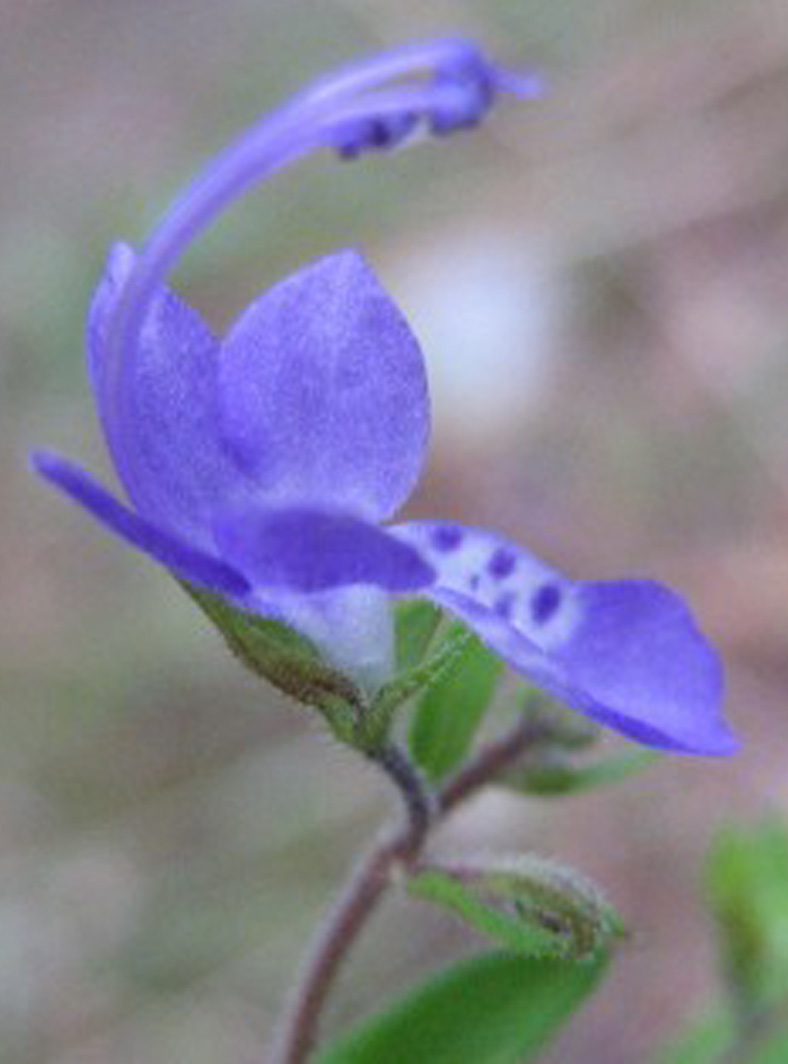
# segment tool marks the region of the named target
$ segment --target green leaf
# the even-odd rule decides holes
[[[575,871],[552,861],[530,855],[490,859],[452,868],[428,867],[414,874],[408,881],[409,893],[447,908],[476,930],[506,948],[533,956],[585,960],[609,944],[612,937],[622,932],[621,921],[595,885]]]
[[[552,796],[574,794],[617,783],[641,771],[660,758],[653,751],[637,749],[624,751],[599,760],[591,764],[576,764],[569,760],[564,752],[553,749],[539,751],[530,763],[526,763],[518,773],[504,781],[510,786],[522,793],[544,796]]]
[[[474,636],[467,633],[467,642],[452,668],[428,687],[416,707],[410,729],[409,744],[412,755],[430,781],[438,781],[461,763],[471,745],[482,718],[490,703],[503,669],[503,663]],[[458,632],[466,635],[466,630],[460,625],[453,625],[448,638],[455,638]]]
[[[728,985],[735,996],[740,1014],[756,1016],[788,992],[788,832],[779,818],[766,819],[758,827],[746,829],[726,828],[718,837],[708,859],[707,889],[719,931],[722,956]]]
[[[717,924],[728,999],[726,1009],[721,1008],[707,1020],[690,1028],[689,1032],[653,1059],[652,1064],[715,1064],[734,1059],[745,1064],[783,1064],[788,1058],[788,895],[788,832],[780,817],[770,817],[752,829],[728,827],[720,833],[710,853],[707,866],[707,893]]]
[[[408,671],[421,663],[442,620],[442,614],[439,608],[427,599],[413,599],[398,603],[395,611],[396,657],[398,671]]]
[[[729,1064],[734,1061],[741,1064],[784,1064],[788,1059],[788,1002],[783,1002],[773,1009],[766,1011],[754,1020],[750,1027],[737,1031],[734,1015],[721,1012],[694,1027],[678,1041],[668,1047],[651,1060],[649,1064]]]
[[[785,1006],[783,1006],[782,1024],[769,1023],[767,1033],[758,1039],[756,1048],[746,1058],[748,1064],[785,1064],[788,1059],[788,1018],[785,1014]]]
[[[243,612],[220,597],[179,581],[186,591],[220,632],[229,648],[242,664],[286,694],[302,703],[314,706],[321,711],[339,738],[347,742],[354,742],[357,723],[363,712],[363,696],[349,678],[325,664],[309,641],[294,630],[278,622]]]
[[[528,1064],[597,986],[607,965],[604,955],[583,966],[496,952],[463,962],[430,980],[317,1056],[316,1064]]]
[[[719,1064],[732,1043],[734,1028],[732,1018],[723,1014],[719,1014],[697,1024],[677,1040],[659,1052],[651,1059],[650,1064]]]

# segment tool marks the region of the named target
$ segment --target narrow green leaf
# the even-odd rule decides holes
[[[539,751],[530,764],[526,763],[518,773],[505,781],[511,787],[523,793],[545,796],[574,794],[614,784],[638,773],[659,759],[657,754],[649,750],[634,749],[615,754],[590,764],[574,764],[563,751]]]
[[[574,870],[555,862],[531,855],[519,855],[514,857],[490,858],[456,867],[427,867],[409,878],[408,889],[411,894],[449,909],[471,927],[506,948],[532,956],[584,960],[608,945],[613,936],[622,932],[621,921],[595,885]]]
[[[427,689],[419,701],[412,720],[409,738],[411,753],[428,778],[434,781],[438,781],[461,763],[471,745],[484,714],[490,703],[503,669],[503,663],[474,636],[470,636],[455,665]],[[453,626],[454,630],[464,631],[461,626]]]
[[[396,645],[396,658],[398,671],[407,671],[421,663],[440,624],[442,617],[440,609],[427,599],[412,599],[399,603],[396,608],[395,615]]]
[[[597,986],[607,965],[604,955],[582,965],[498,953],[467,960],[434,977],[319,1055],[315,1064],[528,1064]]]

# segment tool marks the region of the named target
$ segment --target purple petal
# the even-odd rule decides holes
[[[649,580],[577,584],[578,623],[571,639],[552,654],[559,674],[557,684],[567,684],[576,694],[578,708],[645,744],[703,754],[731,754],[739,745],[722,718],[723,676],[719,658],[696,625],[684,601],[670,589]]]
[[[218,593],[237,596],[245,594],[249,589],[248,582],[233,569],[218,559],[190,546],[166,531],[155,526],[128,509],[112,496],[88,474],[80,468],[55,455],[39,452],[32,455],[32,464],[39,474],[87,510],[102,523],[121,538],[187,580]]]
[[[221,554],[248,577],[249,581],[262,590],[279,589],[292,593],[310,593],[354,585],[370,585],[396,592],[404,592],[425,587],[433,581],[434,573],[415,550],[374,525],[349,515],[305,509],[269,510],[238,507],[216,520],[215,535]]]
[[[117,401],[108,392],[108,375],[104,357],[108,327],[122,287],[136,258],[129,246],[117,245],[112,251],[105,274],[96,291],[88,320],[89,367],[107,439],[123,484],[137,510],[156,524],[209,549],[209,514],[215,503],[236,487],[241,477],[219,445],[216,382],[218,345],[199,316],[171,291],[162,289],[150,309],[127,378],[131,390]]]
[[[454,611],[515,669],[552,694],[595,719],[648,746],[708,755],[733,753],[738,744],[721,716],[723,681],[718,656],[696,626],[684,602],[670,590],[650,580],[576,584],[503,538],[482,530],[438,523],[413,523],[393,530],[400,538],[416,547],[439,574],[429,596]]]
[[[405,321],[360,256],[349,250],[324,258],[284,280],[250,306],[235,324],[222,347],[220,377],[223,423],[233,454],[264,494],[266,505],[343,509],[376,521],[391,515],[408,496],[420,472],[429,431],[428,396],[420,350]]]

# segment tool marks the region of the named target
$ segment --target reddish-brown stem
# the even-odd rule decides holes
[[[403,800],[405,816],[402,824],[385,832],[357,865],[318,932],[304,963],[301,978],[297,980],[292,999],[286,1010],[269,1064],[304,1064],[315,1044],[319,1020],[329,991],[351,947],[388,885],[394,867],[411,863],[418,855],[424,843],[436,807],[420,776],[402,751],[393,746],[387,746],[375,758],[397,787]]]
[[[408,827],[382,837],[358,864],[320,930],[304,966],[303,973],[290,1006],[286,1011],[280,1037],[272,1052],[269,1064],[301,1064],[306,1061],[315,1043],[318,1023],[326,998],[340,967],[359,933],[387,887],[393,867],[417,856],[421,841]]]
[[[439,795],[439,809],[443,816],[485,784],[491,781],[534,744],[550,735],[549,727],[544,721],[524,715],[511,729],[500,737],[489,742],[451,778],[445,784]]]
[[[295,987],[268,1064],[305,1064],[316,1043],[320,1018],[330,990],[355,941],[389,885],[396,866],[411,867],[422,851],[433,823],[498,774],[543,735],[543,730],[537,723],[524,718],[502,737],[489,743],[446,784],[435,799],[426,789],[416,769],[397,747],[388,747],[375,758],[396,785],[404,802],[406,816],[402,824],[384,833],[357,865],[318,932]]]

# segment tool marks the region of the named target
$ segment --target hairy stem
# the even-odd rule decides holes
[[[402,823],[384,832],[356,866],[318,932],[302,968],[269,1059],[269,1064],[305,1064],[316,1042],[319,1022],[329,993],[341,968],[356,940],[390,883],[397,867],[409,868],[420,855],[433,824],[493,778],[543,736],[544,728],[533,721],[524,718],[500,738],[489,743],[450,780],[436,797],[428,791],[415,767],[401,749],[390,744],[373,757],[396,786],[403,801],[405,815]]]

